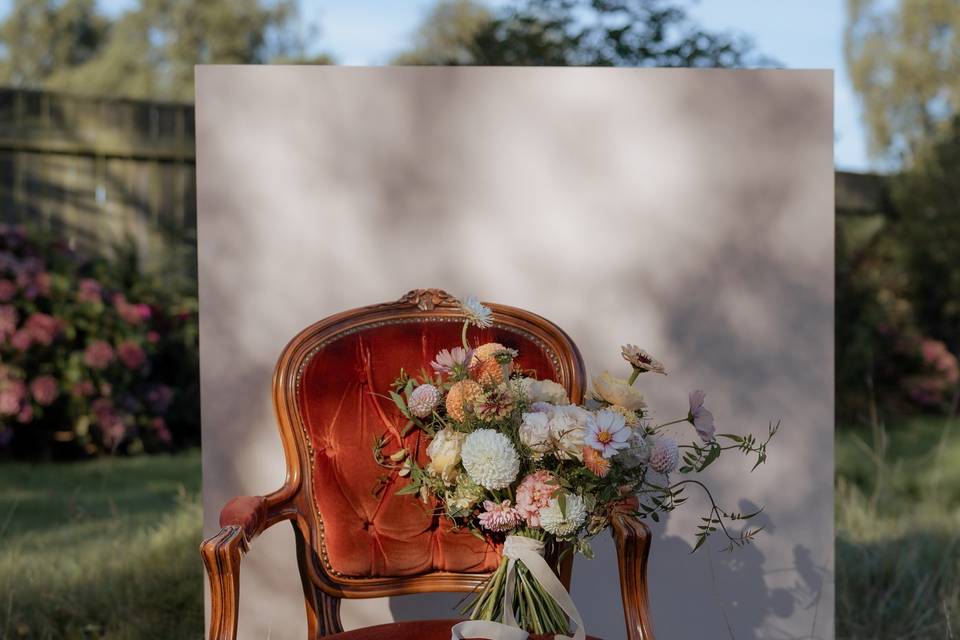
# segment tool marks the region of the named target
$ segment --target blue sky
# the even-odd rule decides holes
[[[866,150],[865,134],[860,121],[860,110],[846,74],[842,48],[843,31],[845,20],[843,0],[700,0],[690,5],[689,12],[695,20],[708,29],[737,31],[752,37],[758,51],[774,58],[789,68],[827,68],[835,70],[835,164],[839,169],[868,170],[871,166]],[[307,22],[319,28],[318,50],[332,53],[342,65],[383,65],[408,43],[417,25],[435,0],[300,0],[303,16]],[[108,11],[118,11],[132,4],[132,0],[102,0],[102,4]],[[0,14],[7,11],[12,0],[0,0]],[[490,6],[504,5],[506,0],[486,0]]]

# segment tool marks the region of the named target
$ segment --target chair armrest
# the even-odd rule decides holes
[[[292,518],[294,513],[280,497],[279,493],[266,496],[243,496],[230,499],[221,511],[219,521],[221,529],[217,534],[203,541],[199,549],[209,578],[211,602],[211,620],[208,640],[232,640],[236,639],[238,618],[240,563],[242,556],[249,551],[250,542],[264,530],[279,521]]]
[[[628,640],[653,640],[653,633],[649,608],[647,581],[647,564],[651,540],[651,535],[648,527],[626,510],[615,510],[611,516],[611,525],[617,553],[624,613]]]

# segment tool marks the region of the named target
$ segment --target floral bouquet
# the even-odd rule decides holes
[[[627,379],[604,373],[592,379],[593,387],[584,406],[571,404],[564,388],[555,382],[526,377],[513,366],[517,351],[496,343],[469,345],[468,328],[492,326],[492,311],[471,297],[461,302],[465,316],[461,346],[441,350],[431,364],[433,371],[414,376],[401,371],[389,395],[407,421],[403,434],[419,428],[431,439],[426,451],[430,464],[419,468],[412,452],[402,449],[388,455],[386,434],[374,444],[374,455],[380,465],[411,480],[397,494],[417,494],[426,504],[434,504],[456,526],[465,527],[482,539],[503,542],[503,558],[498,568],[464,610],[473,619],[454,628],[454,637],[505,637],[502,624],[540,634],[566,634],[574,623],[577,638],[584,638],[583,624],[571,599],[541,556],[577,552],[592,558],[590,539],[607,529],[615,510],[627,510],[639,518],[659,519],[659,513],[674,509],[686,500],[684,490],[693,485],[706,493],[711,506],[698,529],[695,550],[719,529],[733,548],[748,543],[761,529],[747,527],[734,535],[727,526],[730,521],[746,520],[757,514],[729,513],[716,504],[707,486],[696,479],[674,480],[674,475],[701,472],[731,448],[755,457],[754,468],[765,461],[767,445],[780,424],[770,426],[767,439],[716,433],[713,416],[704,404],[704,391],[689,392],[689,407],[684,417],[655,424],[640,391],[634,385],[642,373],[667,374],[663,365],[637,346],[625,345],[621,352],[631,371]],[[678,423],[691,423],[693,439],[682,444],[661,430]]]

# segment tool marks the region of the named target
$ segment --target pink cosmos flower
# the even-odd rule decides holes
[[[483,502],[484,510],[478,517],[479,522],[482,527],[490,531],[497,532],[501,532],[511,530],[524,521],[523,517],[517,509],[511,506],[509,500],[505,500],[499,504],[492,501],[487,500]]]
[[[444,349],[437,353],[435,360],[431,362],[431,366],[437,373],[450,374],[458,367],[466,369],[471,361],[473,356],[473,349],[466,350],[461,347],[456,347],[452,349]]]
[[[715,438],[715,427],[713,414],[703,406],[705,398],[705,392],[701,390],[695,390],[689,393],[689,412],[687,420],[692,424],[700,437],[705,442],[712,442]]]
[[[616,454],[618,450],[628,448],[632,430],[626,425],[624,415],[608,410],[602,410],[591,414],[587,417],[586,433],[584,439],[586,445],[600,452],[604,458],[609,458]]]
[[[91,368],[101,370],[107,367],[114,360],[114,351],[110,344],[102,340],[95,340],[88,345],[84,353],[84,363]]]
[[[539,470],[524,477],[516,491],[516,508],[531,527],[540,527],[540,511],[548,505],[550,500],[559,487],[555,482],[553,474],[545,470]]]
[[[85,278],[80,280],[78,285],[77,300],[82,303],[94,304],[102,302],[102,285],[98,280],[91,278]]]
[[[48,406],[53,403],[58,394],[58,386],[57,381],[53,376],[47,375],[36,377],[30,384],[30,390],[33,397],[40,406]]]
[[[119,360],[130,370],[138,370],[142,368],[146,361],[146,355],[142,348],[136,343],[132,341],[124,341],[117,346],[116,354]]]
[[[59,320],[52,316],[44,313],[32,313],[26,320],[23,327],[28,331],[33,342],[46,346],[48,346],[52,343],[60,329],[60,324]]]
[[[15,283],[8,279],[0,279],[0,302],[8,302],[13,298],[17,291],[17,287]]]

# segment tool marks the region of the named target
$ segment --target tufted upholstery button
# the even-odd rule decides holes
[[[384,471],[373,458],[371,444],[386,433],[395,438],[406,421],[386,395],[401,368],[408,372],[430,371],[430,361],[440,349],[453,347],[461,343],[459,322],[418,321],[365,328],[338,338],[316,352],[302,372],[298,393],[299,408],[314,449],[312,476],[314,498],[324,526],[323,549],[318,550],[331,569],[345,576],[360,577],[413,575],[434,571],[486,573],[495,569],[500,559],[495,545],[475,537],[464,529],[454,530],[416,496],[394,494],[410,480],[393,476],[380,492],[373,491]],[[557,379],[550,356],[525,335],[493,327],[482,332],[482,342],[496,341],[520,351],[518,368],[533,371],[540,378]],[[426,441],[416,430],[405,437],[404,446],[414,452],[418,465],[427,466]]]

